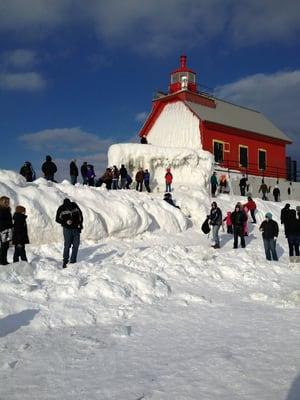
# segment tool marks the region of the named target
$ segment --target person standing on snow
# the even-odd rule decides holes
[[[120,179],[120,185],[121,189],[126,189],[127,179],[127,177],[128,173],[126,168],[124,164],[122,164],[120,170],[119,169]]]
[[[280,194],[280,190],[278,186],[276,185],[273,190],[274,201],[277,202],[279,201]]]
[[[94,166],[90,164],[88,164],[87,167],[87,180],[88,186],[95,186],[95,179],[96,175],[94,170]]]
[[[243,248],[245,248],[246,244],[245,245],[244,231],[244,227],[246,220],[246,215],[240,203],[236,204],[235,209],[231,214],[231,218],[233,227],[234,240],[234,244],[233,248],[236,249],[238,248],[238,239],[240,236],[241,246]]]
[[[289,203],[286,203],[283,209],[281,209],[281,214],[280,216],[281,224],[285,225],[284,226],[285,235],[287,238],[288,234],[288,228],[287,224],[291,214],[290,205]]]
[[[262,182],[261,184],[258,192],[260,192],[258,193],[262,192],[262,200],[268,200],[267,197],[268,187],[265,183],[263,179],[262,178]]]
[[[35,179],[35,173],[31,164],[29,161],[26,161],[23,165],[20,170],[20,174],[25,178],[27,182],[33,182]]]
[[[12,238],[12,228],[13,224],[10,206],[10,199],[3,195],[0,199],[0,265],[5,265],[9,264],[7,260],[7,254],[9,246],[9,243]]]
[[[74,185],[77,183],[78,172],[78,168],[76,164],[76,159],[73,159],[70,164],[70,174],[71,184]]]
[[[139,168],[138,172],[137,172],[135,177],[136,185],[136,190],[142,192],[143,188],[144,173],[143,168]]]
[[[147,192],[149,193],[151,192],[150,185],[150,174],[148,170],[149,169],[145,169],[144,174],[144,182]]]
[[[273,257],[273,261],[278,261],[278,258],[276,250],[276,240],[278,236],[279,230],[277,222],[272,219],[272,215],[269,211],[265,215],[265,219],[260,226],[259,229],[262,233],[265,251],[267,261],[268,259],[270,262]]]
[[[88,183],[88,177],[87,175],[88,165],[86,161],[84,162],[83,163],[81,167],[81,173],[82,177],[83,185],[87,185]]]
[[[63,268],[66,268],[69,261],[69,255],[70,249],[72,246],[72,251],[70,261],[70,263],[76,263],[77,259],[77,255],[80,242],[80,234],[83,228],[83,216],[80,208],[75,202],[71,202],[67,197],[63,203],[58,209],[56,215],[56,222],[60,224],[63,228],[64,243],[63,260]]]
[[[119,171],[116,165],[115,164],[112,168],[112,188],[113,190],[117,190],[119,187],[118,188],[119,175]]]
[[[211,207],[210,213],[208,217],[209,219],[209,225],[211,225],[212,229],[213,239],[215,243],[215,244],[211,246],[216,249],[220,249],[219,230],[222,224],[222,212],[220,208],[218,207],[216,201],[212,202]]]
[[[172,191],[171,184],[172,186],[173,176],[171,172],[171,169],[169,168],[166,169],[165,180],[166,188],[165,192],[170,192]]]
[[[242,178],[240,180],[239,184],[241,196],[245,196],[245,193],[247,185],[247,179],[244,174],[243,176],[242,174]]]
[[[15,247],[13,258],[13,262],[18,262],[20,257],[22,261],[27,261],[26,251],[24,246],[29,243],[28,233],[26,220],[27,218],[26,214],[26,210],[22,205],[18,205],[13,216],[13,227],[12,242]]]
[[[243,207],[248,209],[250,212],[252,219],[252,223],[256,224],[256,219],[255,215],[256,205],[255,201],[250,197],[252,196],[248,196],[248,200],[247,203],[244,204]]]
[[[227,229],[227,233],[229,234],[233,234],[233,229],[231,217],[231,212],[229,211],[227,211],[226,216],[223,220],[223,222],[225,222]]]
[[[216,172],[215,171],[211,177],[210,181],[211,185],[211,191],[212,197],[216,197],[215,192],[216,194],[218,183]]]
[[[57,167],[55,163],[52,160],[51,156],[49,155],[46,156],[46,160],[43,164],[42,167],[42,171],[44,174],[44,178],[49,181],[54,181],[54,176],[57,171]]]

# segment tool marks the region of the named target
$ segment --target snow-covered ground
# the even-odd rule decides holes
[[[107,191],[101,188],[75,187],[65,181],[60,184],[49,183],[42,179],[28,185],[18,174],[1,170],[0,175],[0,195],[10,196],[13,207],[20,204],[26,207],[31,245],[27,246],[28,263],[22,262],[0,267],[0,400],[90,399],[155,400],[193,399],[210,400],[300,400],[300,370],[299,324],[300,316],[300,264],[289,264],[287,243],[282,230],[278,239],[279,262],[266,262],[258,226],[267,211],[271,211],[278,222],[283,204],[256,200],[258,206],[257,225],[250,224],[246,249],[232,249],[233,237],[221,231],[221,250],[210,248],[211,241],[200,229],[211,202],[203,186],[192,190],[190,185],[179,185],[173,194],[181,211],[163,202],[161,191],[148,194],[134,191]],[[62,228],[54,222],[56,210],[66,196],[75,200],[84,212],[84,228],[77,263],[62,271]],[[237,196],[221,195],[216,199],[225,214],[237,201],[246,200]],[[10,249],[9,262],[13,258]]]

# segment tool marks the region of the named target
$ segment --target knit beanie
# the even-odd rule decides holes
[[[19,205],[15,207],[17,208],[16,209],[15,212],[18,213],[25,213],[26,211],[25,207],[24,207],[20,205]]]
[[[272,219],[272,213],[268,212],[265,214],[265,216],[266,218],[271,219]]]

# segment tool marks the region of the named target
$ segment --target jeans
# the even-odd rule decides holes
[[[265,249],[266,259],[271,261],[271,254],[274,261],[278,261],[278,258],[276,250],[276,240],[272,239],[266,239],[264,238],[263,240]]]
[[[71,184],[74,185],[77,183],[77,176],[76,175],[72,175],[70,176],[71,180]]]
[[[68,264],[69,258],[69,252],[72,245],[72,251],[70,261],[71,263],[75,263],[77,259],[77,255],[80,242],[80,230],[78,229],[73,229],[63,228],[64,244],[63,261]]]
[[[17,244],[19,245],[15,245],[15,249],[13,257],[13,262],[18,262],[19,260],[20,257],[22,261],[27,261],[26,253],[25,249],[25,245],[23,244]]]
[[[237,248],[238,246],[238,237],[240,237],[241,243],[241,247],[244,248],[245,248],[245,244],[244,231],[243,233],[244,228],[241,226],[235,226],[233,227],[234,237],[234,248]]]
[[[297,235],[288,235],[288,239],[289,251],[289,256],[299,256],[299,247],[300,237]]]
[[[83,185],[87,185],[88,183],[88,178],[86,176],[82,176],[83,184]]]
[[[166,183],[166,192],[171,192],[172,191],[171,187],[171,183]]]
[[[212,184],[211,187],[212,198],[213,197],[215,197],[215,194],[217,189],[217,185],[216,184]]]
[[[113,190],[117,190],[118,188],[118,179],[112,179],[112,188]]]
[[[212,225],[212,236],[215,243],[215,245],[220,245],[219,235],[218,234],[220,227],[220,225]]]
[[[121,188],[121,189],[125,189],[126,187],[127,181],[126,176],[125,178],[121,178],[121,186],[120,184]]]

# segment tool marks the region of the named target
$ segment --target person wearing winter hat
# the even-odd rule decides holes
[[[20,257],[22,261],[27,261],[26,250],[24,245],[29,243],[26,219],[27,219],[26,213],[26,209],[22,206],[18,205],[15,210],[13,217],[13,227],[12,242],[15,247],[13,258],[13,262],[18,262]]]
[[[70,261],[70,263],[76,263],[77,259],[77,255],[80,242],[80,234],[83,227],[83,216],[81,211],[79,207],[75,202],[71,202],[67,197],[63,202],[63,203],[58,209],[56,215],[56,222],[62,225],[63,229],[64,240],[63,263],[63,268],[66,268],[69,261],[69,254],[71,246],[72,250]]]
[[[272,219],[272,215],[269,211],[265,215],[265,219],[260,226],[259,229],[262,233],[263,240],[266,258],[266,259],[270,261],[273,259],[273,261],[278,261],[278,258],[276,250],[276,240],[278,236],[279,230],[279,228],[277,222]]]
[[[212,202],[211,207],[210,213],[208,217],[209,221],[209,225],[211,225],[212,229],[213,239],[215,243],[212,247],[215,249],[220,249],[219,230],[222,224],[222,212],[220,208],[218,207],[216,201]]]

